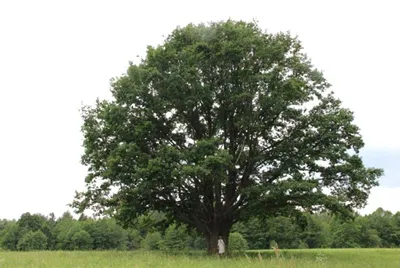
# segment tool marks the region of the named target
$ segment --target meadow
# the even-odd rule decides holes
[[[176,268],[183,267],[197,268],[216,267],[234,268],[237,267],[243,268],[264,267],[284,267],[288,268],[295,267],[350,267],[354,268],[361,267],[365,268],[368,267],[400,267],[400,249],[303,249],[301,250],[282,250],[280,257],[275,256],[273,251],[248,251],[240,256],[230,258],[206,257],[198,254],[186,255],[181,254],[177,255],[165,254],[158,252],[132,251],[128,252],[118,251],[56,251],[26,252],[0,252],[0,267],[19,268],[65,268],[69,267],[80,268],[98,268],[102,267],[113,268],[133,268],[172,267]]]

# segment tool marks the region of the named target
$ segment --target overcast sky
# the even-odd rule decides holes
[[[104,98],[109,97],[109,79],[124,73],[130,60],[135,60],[137,55],[144,56],[146,45],[158,45],[177,25],[228,19],[258,20],[261,27],[272,32],[289,31],[298,35],[315,66],[323,70],[338,97],[355,112],[356,122],[361,128],[366,144],[362,154],[367,165],[385,168],[386,172],[379,188],[374,189],[364,212],[368,213],[381,206],[392,211],[400,210],[400,170],[397,166],[400,158],[400,131],[398,115],[400,115],[398,74],[400,58],[400,44],[399,29],[400,21],[398,1],[333,1],[263,0],[231,1],[214,0],[190,1],[140,1],[38,0],[32,1],[0,0],[0,218],[17,218],[24,212],[48,214],[53,211],[58,217],[69,208],[65,205],[73,200],[74,190],[83,188],[86,169],[80,165],[81,146],[82,140],[80,131],[81,121],[79,110],[81,103],[92,104],[97,97]]]

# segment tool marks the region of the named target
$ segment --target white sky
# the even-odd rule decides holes
[[[143,56],[147,45],[156,45],[178,25],[185,25],[191,22],[203,22],[229,19],[258,20],[261,27],[273,32],[290,30],[294,34],[298,34],[314,64],[325,72],[326,76],[345,105],[355,111],[356,121],[361,128],[368,148],[375,150],[400,150],[400,129],[397,116],[400,112],[398,103],[399,91],[398,74],[400,58],[399,15],[400,1],[327,1],[281,1],[231,1],[214,0],[192,1],[140,1],[38,0],[34,1],[0,0],[0,218],[18,218],[24,211],[46,213],[55,212],[57,217],[67,209],[66,204],[73,200],[74,189],[82,189],[86,169],[80,165],[81,145],[81,122],[79,110],[81,103],[92,103],[96,97],[104,98],[109,95],[109,79],[125,72],[129,60],[135,60],[137,55]],[[400,210],[400,202],[393,202],[400,194],[400,188],[387,188],[381,187],[373,191],[367,213],[380,206],[386,209]]]

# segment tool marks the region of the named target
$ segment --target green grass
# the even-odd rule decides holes
[[[386,268],[395,267],[400,268],[400,249],[314,249],[310,250],[281,250],[282,257],[277,259],[272,251],[248,251],[245,256],[237,257],[226,259],[220,259],[216,257],[205,257],[198,254],[193,256],[175,255],[174,256],[153,252],[120,252],[116,251],[72,252],[59,251],[55,252],[0,252],[0,267],[21,268],[64,268],[68,267],[81,268],[99,268],[103,267],[112,268],[136,268],[143,267],[147,268],[158,267],[172,267],[176,268],[185,267],[191,268],[222,267],[230,268],[265,267],[283,267],[287,268],[296,267],[318,268],[325,267],[350,267],[354,268],[361,267],[365,268],[369,267]]]

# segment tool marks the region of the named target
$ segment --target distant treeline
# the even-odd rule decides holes
[[[205,241],[201,234],[182,226],[169,222],[163,214],[156,212],[138,217],[133,225],[128,228],[123,228],[112,218],[95,219],[82,216],[78,219],[74,219],[70,213],[66,212],[58,219],[52,214],[45,216],[38,214],[25,213],[17,220],[0,220],[0,250],[108,250],[112,249],[127,250],[132,250],[141,248],[151,250],[198,250],[206,248]],[[364,216],[357,215],[353,221],[344,221],[326,214],[305,214],[300,218],[290,218],[281,216],[267,219],[253,218],[249,221],[236,223],[233,228],[230,243],[231,248],[238,249],[265,249],[276,243],[281,248],[317,248],[400,247],[400,212],[393,214],[380,208],[371,214]]]

